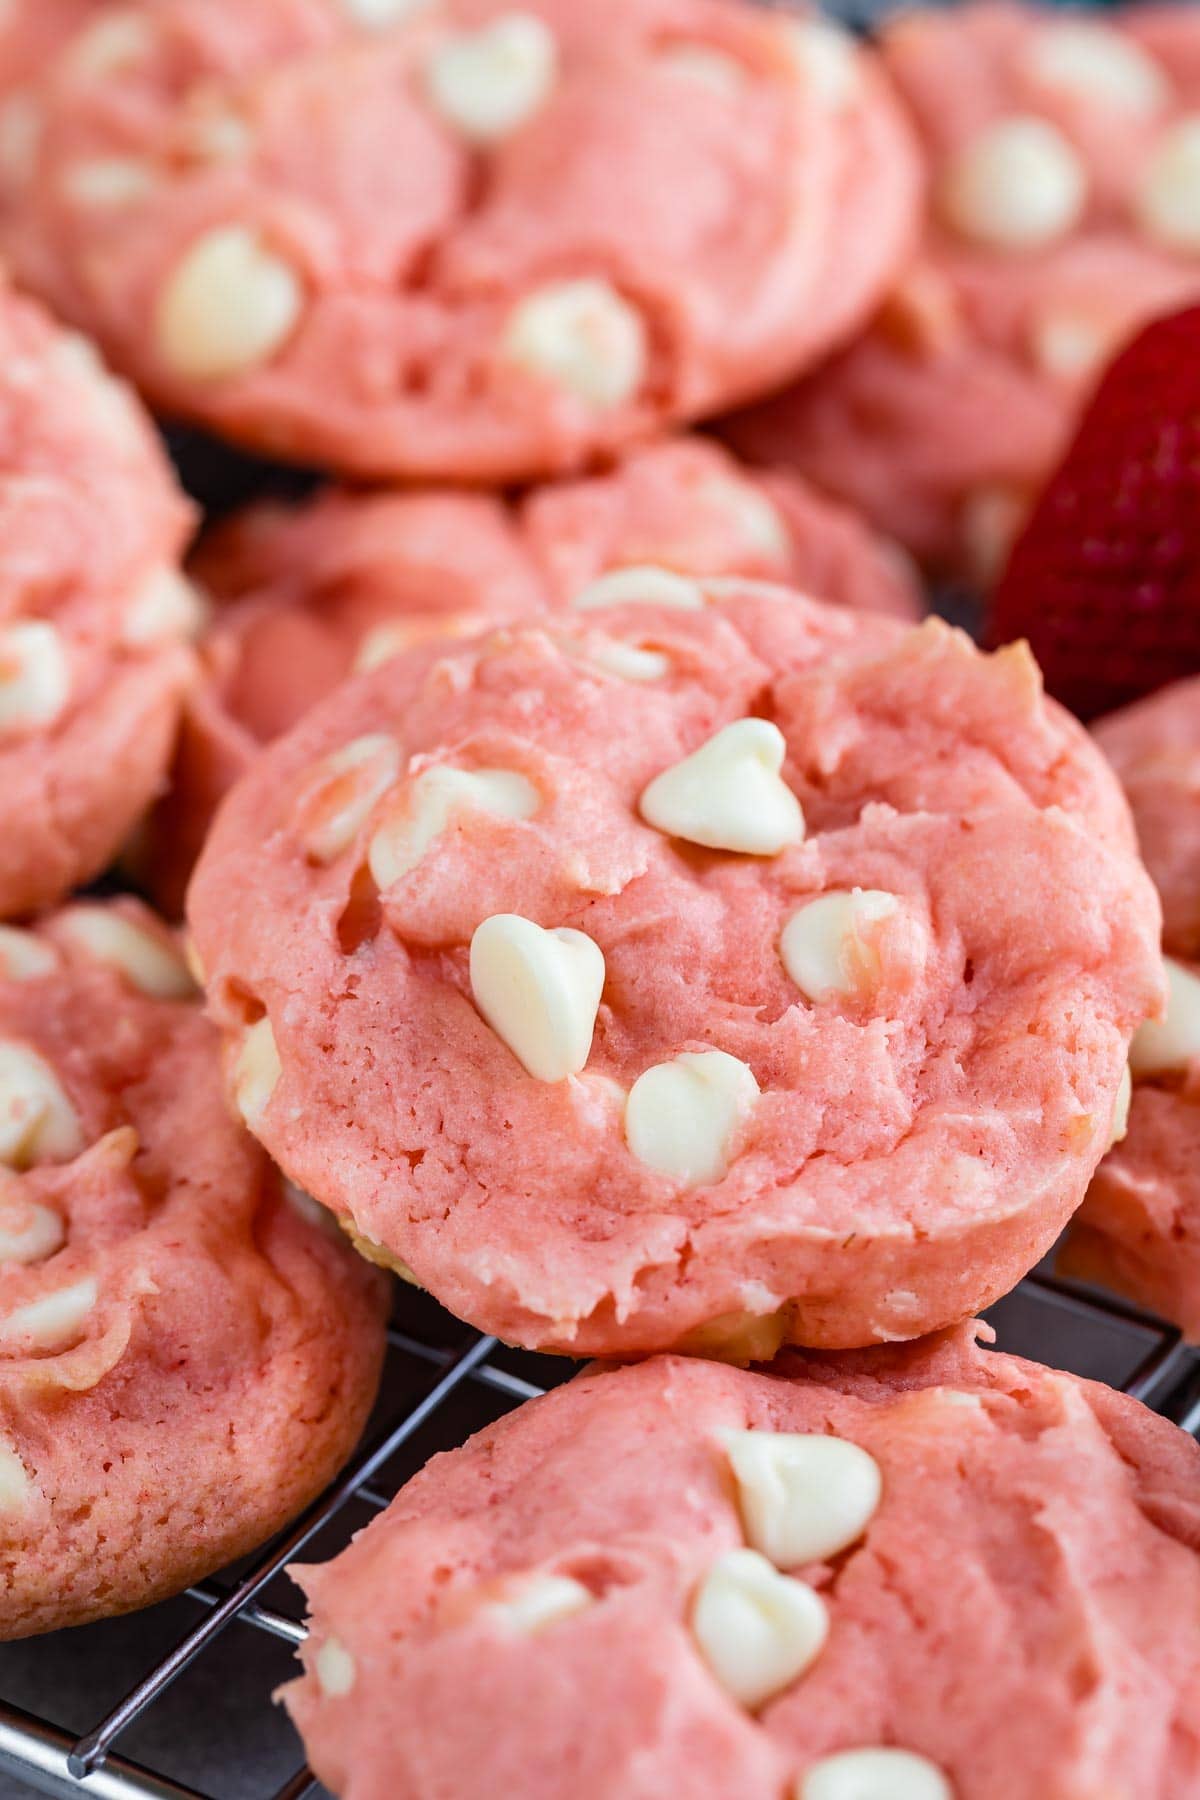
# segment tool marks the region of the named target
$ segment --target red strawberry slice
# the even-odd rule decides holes
[[[992,646],[1025,636],[1041,665],[1049,691],[1085,718],[1107,711],[1200,668],[1200,306],[1151,323],[1110,366],[1082,420],[1075,438],[1018,540],[992,600],[986,638]]]

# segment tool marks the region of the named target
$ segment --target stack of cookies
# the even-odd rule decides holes
[[[977,1317],[1049,1252],[1200,1336],[1200,685],[1186,680],[1089,731],[1051,697],[1024,642],[987,652],[926,610],[920,570],[981,578],[1000,561],[1109,355],[1148,317],[1200,296],[1200,22],[1181,5],[1105,22],[989,4],[901,19],[872,47],[818,18],[731,0],[9,0],[0,25],[0,649],[0,1123],[0,1635],[14,1638],[151,1604],[266,1540],[337,1474],[376,1396],[387,1315],[418,1287],[504,1343],[590,1361],[575,1379],[436,1461],[334,1562],[297,1571],[312,1608],[302,1676],[283,1693],[319,1778],[346,1800],[1077,1800],[1200,1800],[1200,1449],[1176,1427],[1107,1388],[999,1353]],[[196,526],[146,409],[322,478],[312,493]]]

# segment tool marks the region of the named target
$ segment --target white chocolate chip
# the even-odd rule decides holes
[[[155,171],[144,160],[132,157],[113,157],[83,160],[69,166],[64,172],[62,179],[63,190],[69,199],[81,206],[92,208],[117,208],[143,200],[156,184]]]
[[[321,1645],[316,1654],[314,1666],[318,1682],[326,1696],[336,1698],[344,1696],[352,1690],[356,1677],[356,1665],[353,1657],[337,1637],[327,1637]]]
[[[22,1340],[39,1349],[59,1350],[78,1337],[81,1327],[96,1303],[98,1288],[95,1278],[85,1278],[77,1283],[55,1291],[16,1309],[0,1320],[0,1337],[7,1340]]]
[[[189,641],[198,636],[208,620],[209,609],[203,594],[179,571],[169,566],[153,572],[131,600],[124,624],[123,637],[126,644],[134,647],[153,646],[176,641]]]
[[[554,1083],[582,1070],[587,1062],[605,978],[605,961],[599,946],[583,932],[565,928],[546,930],[520,915],[496,914],[480,923],[473,936],[470,949],[470,979],[473,996],[481,1015],[533,1077]]]
[[[111,11],[78,35],[70,43],[65,60],[72,74],[92,79],[108,76],[146,59],[154,51],[155,35],[149,19],[138,11]]]
[[[1070,382],[1084,379],[1105,362],[1114,346],[1113,322],[1102,319],[1097,312],[1061,305],[1047,310],[1035,320],[1031,334],[1032,350],[1038,366],[1051,376]]]
[[[530,292],[511,309],[499,346],[505,360],[562,389],[595,411],[617,408],[634,397],[643,381],[648,352],[645,326],[639,313],[607,282],[593,277],[555,282]]]
[[[748,1543],[779,1568],[788,1569],[828,1559],[859,1540],[879,1504],[882,1487],[880,1472],[875,1459],[857,1445],[836,1436],[748,1430],[726,1433],[723,1440],[738,1486],[739,1505]]]
[[[282,1067],[270,1019],[265,1016],[246,1030],[233,1062],[233,1091],[235,1103],[243,1119],[251,1126],[258,1120],[271,1098],[282,1072]]]
[[[14,1448],[0,1439],[0,1514],[11,1514],[23,1510],[32,1491],[32,1484],[24,1464]]]
[[[714,1676],[727,1693],[749,1710],[756,1710],[799,1678],[819,1655],[828,1634],[829,1621],[825,1603],[810,1586],[780,1573],[753,1549],[736,1549],[726,1552],[713,1565],[698,1592],[692,1609],[692,1629],[699,1647]]]
[[[666,607],[681,610],[701,610],[706,604],[703,591],[697,582],[657,565],[634,565],[611,571],[597,578],[576,593],[570,603],[574,611],[587,611],[631,604]]]
[[[810,87],[814,97],[831,110],[842,110],[855,95],[859,80],[859,53],[852,37],[846,31],[827,21],[814,19],[786,22],[790,54]]]
[[[1192,114],[1179,120],[1161,137],[1146,166],[1134,202],[1134,212],[1141,231],[1154,242],[1171,251],[1187,254],[1200,254],[1200,114]]]
[[[944,221],[964,237],[1001,250],[1026,250],[1048,245],[1072,230],[1082,217],[1087,197],[1087,172],[1079,156],[1067,139],[1049,122],[1031,115],[1005,118],[985,128],[948,159],[939,187],[940,210]]]
[[[795,1791],[795,1800],[953,1800],[953,1788],[937,1764],[915,1753],[888,1747],[849,1750],[820,1759],[800,1780]]]
[[[368,848],[368,864],[376,886],[383,892],[419,865],[432,844],[461,815],[475,812],[498,818],[527,819],[535,815],[541,806],[541,794],[527,778],[511,770],[491,769],[465,770],[438,764],[421,772],[407,784],[405,810],[387,819],[373,835]]]
[[[551,1573],[538,1573],[506,1585],[505,1598],[488,1603],[488,1611],[512,1634],[525,1637],[532,1636],[581,1612],[593,1603],[593,1596],[587,1588],[573,1578]]]
[[[483,615],[467,612],[416,615],[407,619],[389,621],[374,627],[365,633],[358,646],[353,663],[354,672],[361,673],[372,671],[412,648],[438,637],[461,638],[483,630],[489,622]]]
[[[257,233],[244,225],[217,226],[196,239],[176,264],[160,292],[155,315],[155,335],[159,357],[171,373],[186,380],[203,382],[238,377],[266,363],[282,348],[298,323],[303,305],[303,285],[291,264],[264,246]]]
[[[1166,1014],[1162,1020],[1145,1022],[1135,1034],[1130,1049],[1129,1064],[1135,1078],[1184,1070],[1192,1060],[1200,1056],[1200,977],[1174,960],[1166,958],[1165,965],[1168,992]]]
[[[196,161],[207,164],[230,164],[242,161],[248,156],[254,142],[251,126],[244,116],[229,106],[206,99],[197,102],[194,112],[184,120],[183,135],[187,154]]]
[[[65,1230],[61,1216],[52,1208],[41,1203],[18,1198],[0,1199],[0,1263],[30,1264],[43,1261],[57,1252],[65,1240]]]
[[[960,517],[960,532],[964,559],[973,579],[982,586],[988,586],[999,577],[1006,565],[1014,543],[1029,511],[1029,496],[1005,485],[983,485],[972,491],[963,502]]]
[[[1026,58],[1027,73],[1041,86],[1106,111],[1144,117],[1159,111],[1169,99],[1169,84],[1163,71],[1147,52],[1125,33],[1097,21],[1072,19],[1041,24],[1034,36]]]
[[[497,16],[481,29],[448,38],[433,51],[424,71],[428,96],[438,114],[470,143],[486,145],[498,142],[521,126],[542,106],[555,83],[558,57],[556,39],[544,21],[533,13],[515,12]]]
[[[26,1169],[41,1161],[65,1161],[77,1155],[83,1147],[82,1129],[77,1115],[50,1065],[29,1046],[12,1040],[0,1040],[0,1162],[14,1169]]]
[[[727,514],[748,550],[774,565],[784,565],[789,561],[792,547],[790,534],[777,508],[764,492],[746,481],[718,475],[707,481],[698,489],[697,498],[704,504],[713,506]]]
[[[688,1187],[711,1184],[720,1180],[727,1171],[732,1138],[753,1112],[761,1091],[751,1070],[738,1059],[722,1051],[688,1052],[647,1069],[635,1082],[626,1101],[624,1127],[629,1150],[642,1163]]]
[[[52,973],[58,965],[58,958],[52,947],[28,930],[0,924],[0,975],[7,980],[20,982],[40,978]]]
[[[710,848],[771,857],[804,838],[805,824],[800,804],[779,774],[787,752],[783,735],[773,723],[757,718],[746,718],[725,726],[696,751],[655,778],[642,793],[637,807],[645,822],[668,835]]]
[[[55,931],[87,955],[120,971],[139,991],[158,999],[177,999],[192,996],[196,990],[182,954],[164,939],[153,935],[118,912],[103,906],[82,904],[65,909],[56,919]]]
[[[400,772],[400,749],[394,739],[380,732],[356,738],[325,758],[316,768],[301,808],[300,833],[307,855],[320,864],[332,863],[349,848],[385,793],[396,783]]]
[[[1121,1075],[1114,1103],[1108,1147],[1110,1149],[1127,1136],[1132,1098],[1132,1075],[1128,1062]]]
[[[6,99],[0,106],[0,180],[10,189],[20,189],[28,184],[36,172],[43,126],[42,111],[29,96],[17,94]]]
[[[663,679],[671,671],[671,660],[665,653],[641,646],[635,645],[598,633],[585,640],[567,637],[559,640],[561,646],[568,655],[581,664],[628,682],[647,683]]]
[[[829,892],[807,903],[792,913],[780,937],[780,955],[789,977],[809,1000],[817,1002],[831,997],[868,994],[878,983],[882,970],[877,927],[897,913],[900,903],[892,893],[857,888],[849,892]]]
[[[67,660],[58,631],[46,621],[30,620],[14,622],[0,629],[0,734],[20,734],[51,723],[61,714],[69,698],[70,680]]]
[[[434,0],[341,0],[342,9],[354,23],[371,30],[383,30],[429,9]]]
[[[743,92],[747,86],[748,72],[746,66],[735,58],[711,45],[681,42],[666,47],[657,56],[657,65],[671,75],[700,84],[715,93],[731,95]]]

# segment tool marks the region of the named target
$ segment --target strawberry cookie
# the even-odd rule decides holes
[[[1059,1261],[1064,1270],[1112,1285],[1179,1325],[1188,1337],[1200,1342],[1200,678],[1177,684],[1101,723],[1095,732],[1130,797],[1143,855],[1162,897],[1169,997],[1165,1019],[1142,1026],[1131,1048],[1132,1093],[1122,1137],[1099,1168]]]
[[[343,686],[260,758],[224,804],[191,883],[188,909],[238,1108],[292,1178],[335,1212],[369,1252],[405,1269],[461,1316],[516,1343],[594,1355],[675,1347],[759,1357],[786,1340],[840,1347],[919,1334],[982,1307],[1035,1262],[1076,1206],[1108,1140],[1129,1037],[1160,999],[1159,914],[1116,782],[1084,731],[1046,699],[1023,647],[987,657],[937,620],[914,629],[755,582],[646,568],[598,577],[562,617],[415,648]]]
[[[434,490],[373,493],[329,490],[302,506],[257,505],[209,533],[192,570],[220,607],[201,647],[207,678],[190,697],[170,790],[139,849],[139,872],[161,904],[174,913],[220,798],[268,740],[285,731],[355,667],[369,667],[432,635],[475,631],[494,621],[540,610],[565,610],[575,591],[608,570],[651,561],[688,574],[742,573],[783,580],[832,602],[915,618],[920,601],[901,554],[871,536],[852,515],[818,498],[793,477],[747,476],[717,444],[680,438],[633,451],[608,475],[537,490],[512,507],[493,497]]]
[[[849,337],[875,305],[909,246],[919,204],[919,160],[906,122],[867,52],[826,24],[784,18],[735,0],[376,0],[292,0],[257,8],[232,0],[148,0],[111,10],[52,60],[34,96],[39,132],[5,237],[16,265],[90,329],[161,407],[270,453],[363,474],[498,482],[575,468],[630,441],[768,390]]]
[[[373,1399],[383,1351],[384,1297],[380,1280],[322,1224],[296,1208],[264,1154],[229,1116],[222,1093],[216,1044],[170,934],[139,905],[71,904],[30,930],[0,927],[0,1637],[13,1638],[136,1608],[175,1592],[267,1539],[322,1488],[349,1454]]]
[[[131,394],[108,376],[85,341],[57,330],[37,306],[0,287],[0,796],[0,918],[54,901],[104,868],[163,781],[171,756],[185,688],[195,671],[187,640],[199,623],[199,602],[177,567],[192,520],[151,427]]]
[[[295,1571],[312,1609],[302,1677],[282,1691],[318,1777],[344,1800],[485,1800],[499,1792],[539,1800],[758,1795],[797,1800],[1066,1800],[1066,1796],[1182,1800],[1200,1787],[1200,1448],[1177,1427],[1103,1386],[979,1347],[971,1324],[930,1343],[834,1356],[786,1354],[766,1373],[671,1357],[579,1377],[432,1461],[333,1563]]]
[[[1200,11],[1186,4],[1088,16],[989,3],[906,13],[882,33],[882,56],[919,129],[930,162],[930,213],[921,254],[903,276],[864,338],[829,368],[731,423],[730,440],[752,458],[790,465],[855,506],[937,569],[986,581],[996,573],[1031,498],[1058,458],[1101,367],[1146,319],[1200,296]]]

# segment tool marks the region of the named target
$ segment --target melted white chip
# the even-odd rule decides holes
[[[1142,47],[1122,32],[1097,21],[1072,19],[1042,24],[1034,35],[1026,59],[1026,70],[1041,86],[1103,109],[1146,117],[1162,109],[1169,97],[1169,85],[1162,69]]]
[[[155,34],[149,18],[138,12],[114,10],[94,23],[73,39],[66,54],[66,61],[73,74],[91,79],[111,75],[147,58],[155,47]]]
[[[844,108],[854,96],[859,82],[859,55],[853,39],[847,32],[825,20],[788,21],[789,45],[793,58],[807,81],[815,98],[834,111]]]
[[[1128,1062],[1122,1072],[1114,1103],[1108,1149],[1123,1140],[1127,1136],[1132,1098],[1132,1075]]]
[[[61,1349],[77,1337],[99,1294],[95,1278],[85,1278],[79,1282],[51,1293],[16,1309],[0,1320],[0,1337],[9,1340],[23,1340],[40,1349],[51,1350]]]
[[[62,177],[63,188],[69,199],[82,206],[92,208],[117,207],[132,204],[144,198],[156,184],[155,171],[144,160],[132,157],[113,157],[82,160],[68,167]]]
[[[17,621],[0,629],[0,733],[22,733],[51,723],[61,714],[69,699],[70,681],[67,658],[58,631],[44,620]]]
[[[183,956],[169,942],[146,931],[116,911],[103,906],[78,905],[62,911],[56,922],[56,931],[84,953],[119,970],[138,990],[157,999],[187,998],[196,991]]]
[[[155,317],[155,337],[161,361],[174,374],[186,380],[213,381],[239,376],[269,361],[292,335],[303,306],[302,282],[291,264],[264,246],[257,233],[244,225],[217,226],[196,239],[178,261],[159,294]]]
[[[528,779],[512,770],[490,769],[465,770],[439,764],[421,772],[407,784],[405,811],[387,819],[373,835],[368,848],[368,863],[375,885],[383,892],[418,866],[435,840],[442,835],[456,817],[474,812],[497,818],[528,819],[539,811],[542,796]]]
[[[1200,255],[1200,115],[1192,114],[1178,121],[1160,139],[1145,168],[1134,202],[1135,216],[1144,234],[1170,251]]]
[[[722,1051],[688,1052],[645,1070],[631,1088],[625,1107],[624,1130],[629,1149],[640,1162],[688,1187],[718,1182],[727,1171],[732,1138],[753,1111],[761,1091],[751,1069],[738,1059]]]
[[[639,800],[639,813],[648,824],[671,836],[714,849],[771,857],[803,839],[805,827],[801,806],[779,774],[786,755],[786,742],[776,725],[758,718],[744,718],[721,729],[694,753],[662,773],[647,786]]]
[[[436,0],[341,0],[342,9],[353,22],[367,29],[376,30],[385,29],[429,9]]]
[[[595,277],[553,282],[524,296],[509,313],[501,341],[501,353],[510,362],[568,392],[593,410],[602,411],[619,406],[634,397],[642,382],[647,360],[646,330],[639,314],[609,283]]]
[[[953,1800],[953,1789],[940,1768],[931,1761],[915,1753],[893,1748],[882,1747],[851,1750],[828,1756],[815,1763],[800,1780],[795,1791],[795,1800]]]
[[[1021,250],[1047,245],[1069,232],[1081,219],[1087,199],[1087,172],[1078,154],[1065,137],[1049,122],[1031,115],[1006,118],[988,126],[950,157],[943,171],[938,197],[944,221],[966,238],[1000,249]]]
[[[628,604],[658,606],[683,610],[699,610],[705,606],[704,592],[697,582],[665,568],[650,564],[629,566],[613,570],[597,578],[576,593],[570,603],[574,611],[590,611]]]
[[[319,1684],[326,1695],[333,1698],[342,1697],[352,1690],[356,1677],[356,1666],[353,1656],[336,1637],[327,1637],[316,1653],[314,1667]]]
[[[438,114],[469,142],[486,145],[502,140],[538,111],[554,86],[557,70],[557,43],[545,22],[533,13],[515,12],[498,16],[477,31],[451,37],[434,49],[424,71],[428,96]]]
[[[1002,484],[989,484],[974,489],[961,504],[960,531],[964,557],[972,576],[979,584],[990,586],[1004,568],[1029,510],[1029,496]]]
[[[178,569],[163,567],[152,574],[134,595],[125,618],[123,640],[134,648],[195,639],[207,622],[209,610],[203,595]]]
[[[25,1265],[43,1261],[57,1252],[65,1240],[65,1229],[62,1218],[54,1209],[39,1202],[11,1199],[0,1201],[0,1263],[15,1263]]]
[[[860,1538],[878,1506],[882,1489],[880,1471],[873,1457],[854,1443],[833,1436],[748,1430],[727,1433],[723,1441],[737,1482],[739,1505],[749,1544],[783,1570],[833,1557]]]
[[[282,1072],[282,1067],[270,1019],[265,1016],[246,1030],[233,1062],[233,1091],[235,1103],[243,1119],[252,1126],[262,1113],[271,1098]]]
[[[0,972],[4,979],[18,982],[41,978],[53,972],[58,965],[58,959],[53,947],[28,930],[0,924]]]
[[[605,961],[599,946],[584,933],[566,928],[546,930],[520,915],[497,914],[483,921],[473,935],[470,950],[471,991],[481,1015],[533,1077],[554,1083],[582,1070],[588,1058],[605,977]]]
[[[1062,305],[1046,309],[1035,321],[1031,333],[1033,354],[1040,368],[1054,377],[1073,382],[1084,378],[1106,361],[1113,346],[1114,333],[1112,323],[1104,320],[1094,311]]]
[[[658,66],[674,76],[698,83],[716,93],[731,95],[743,91],[747,85],[748,73],[746,66],[733,57],[711,45],[680,42],[664,48],[657,57]]]
[[[660,680],[670,673],[672,663],[666,654],[646,647],[633,645],[599,633],[588,639],[564,638],[559,640],[564,651],[579,663],[628,682],[645,683]]]
[[[384,733],[372,733],[356,738],[325,758],[313,772],[313,783],[303,804],[301,835],[307,855],[320,864],[332,863],[351,845],[385,793],[397,782],[400,771],[400,751],[396,741]]]
[[[0,1040],[0,1162],[17,1169],[26,1169],[38,1162],[68,1160],[83,1149],[82,1129],[77,1115],[50,1065],[27,1045],[10,1040]]]
[[[579,1613],[592,1604],[593,1596],[585,1586],[570,1577],[549,1573],[539,1573],[511,1584],[505,1598],[488,1603],[488,1611],[501,1622],[506,1630],[518,1636],[532,1636]]]
[[[697,497],[702,503],[713,506],[726,514],[749,551],[769,562],[780,565],[787,563],[791,553],[791,536],[777,508],[767,495],[748,482],[729,477],[717,476],[707,481],[699,488]]]
[[[805,1584],[779,1573],[765,1558],[750,1548],[727,1551],[714,1564],[697,1593],[692,1612],[692,1629],[701,1652],[720,1685],[745,1708],[756,1710],[802,1675],[820,1653],[828,1633],[828,1612],[820,1596]]]
[[[789,977],[810,1001],[869,993],[881,978],[882,964],[878,943],[878,926],[899,910],[897,897],[884,891],[855,889],[850,892],[827,893],[807,903],[791,915],[780,937],[780,955]]]
[[[1135,1078],[1183,1070],[1195,1058],[1200,1057],[1200,977],[1169,957],[1164,963],[1168,989],[1166,1014],[1162,1020],[1145,1022],[1135,1034],[1130,1049],[1129,1064]]]
[[[14,1448],[0,1439],[0,1513],[13,1513],[24,1509],[32,1489],[32,1484],[24,1464]]]

